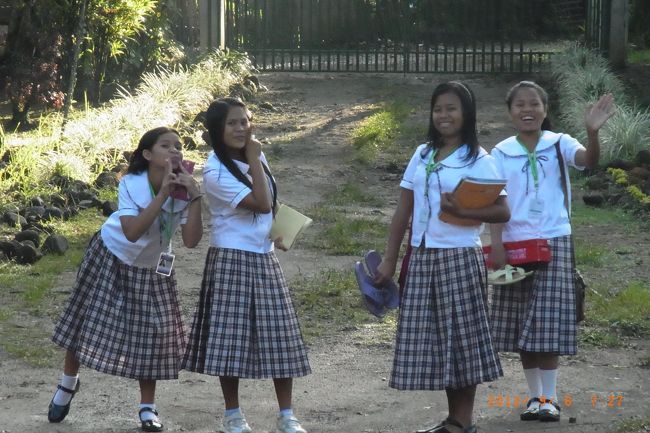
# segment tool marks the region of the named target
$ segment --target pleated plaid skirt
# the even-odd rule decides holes
[[[74,352],[81,364],[108,374],[136,379],[177,379],[185,346],[185,334],[177,294],[177,288],[174,273],[169,277],[156,274],[154,269],[137,268],[124,264],[106,248],[98,232],[90,242],[79,270],[73,291],[62,316],[55,328],[52,339],[57,345]]]
[[[448,388],[456,389],[494,380],[503,375],[498,357],[493,349],[488,321],[487,302],[487,275],[481,248],[428,249],[419,248],[412,251],[399,318],[393,369],[389,385],[393,388],[404,390],[440,390]]]
[[[207,255],[199,303],[193,319],[187,350],[183,362],[183,369],[210,375],[257,379],[264,378],[282,378],[299,377],[311,373],[306,350],[287,284],[275,253],[255,253],[242,250],[210,247]]]
[[[491,311],[491,321],[495,345],[498,351],[511,352],[527,351],[532,352],[551,353],[561,355],[573,355],[577,353],[575,306],[575,293],[571,254],[571,235],[549,239],[552,255],[551,262],[542,266],[530,277],[518,283],[493,287]]]

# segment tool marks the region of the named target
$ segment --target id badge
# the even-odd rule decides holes
[[[425,205],[424,209],[420,212],[418,220],[419,224],[424,224],[425,228],[428,223],[430,215],[430,209],[428,201],[425,201]]]
[[[540,220],[542,216],[544,203],[540,198],[536,197],[530,202],[529,212],[528,210],[528,216],[530,220]]]
[[[162,252],[159,259],[158,264],[156,268],[156,273],[166,276],[170,276],[172,271],[174,259],[175,259],[175,255],[169,252]]]

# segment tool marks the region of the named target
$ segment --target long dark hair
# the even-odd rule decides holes
[[[536,83],[532,81],[521,81],[512,87],[511,87],[508,92],[506,96],[506,105],[510,111],[512,103],[516,95],[520,88],[531,88],[535,90],[538,94],[547,113],[547,115],[544,119],[541,125],[541,130],[552,130],[552,124],[548,116],[548,96],[547,92],[540,86]]]
[[[233,98],[224,98],[213,101],[206,112],[205,125],[208,131],[210,139],[210,144],[216,156],[232,175],[252,190],[252,183],[238,167],[228,152],[224,139],[225,126],[228,114],[231,107],[240,107],[244,109],[249,120],[252,120],[252,116],[245,105],[241,100]],[[277,204],[277,187],[272,175],[267,165],[262,162],[262,166],[272,185],[273,197],[272,209],[274,214]]]
[[[173,133],[180,136],[180,134],[174,129],[166,127],[158,127],[148,131],[142,136],[136,149],[132,154],[129,161],[129,165],[127,169],[127,173],[134,174],[138,174],[148,169],[149,162],[143,155],[144,150],[150,150],[155,145],[159,138],[161,136],[167,133]]]
[[[463,124],[461,130],[461,142],[469,147],[469,151],[465,159],[467,161],[478,158],[479,149],[478,137],[476,123],[476,104],[474,95],[470,88],[465,84],[459,81],[449,81],[438,85],[434,90],[431,97],[428,134],[429,146],[435,148],[439,148],[443,146],[442,137],[439,131],[435,128],[433,120],[433,114],[434,106],[438,97],[446,93],[453,93],[460,99],[462,112]]]

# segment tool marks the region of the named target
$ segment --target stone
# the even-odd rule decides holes
[[[40,234],[35,230],[23,230],[15,235],[15,240],[19,242],[24,242],[22,241],[28,240],[32,241],[37,248],[40,244]]]
[[[597,207],[601,206],[604,202],[604,197],[602,194],[598,193],[588,193],[583,195],[583,202],[587,205]]]
[[[45,207],[45,201],[39,196],[34,196],[30,201],[31,206]]]
[[[265,101],[259,104],[259,107],[262,109],[274,112],[276,112],[279,110],[269,102]]]
[[[117,174],[114,172],[109,171],[105,171],[100,173],[95,180],[94,185],[98,188],[102,189],[103,188],[116,188],[119,182]]]
[[[607,189],[608,185],[608,181],[606,178],[599,176],[592,176],[588,178],[587,178],[585,182],[585,185],[587,189],[592,190],[602,190]]]
[[[13,227],[20,225],[23,226],[21,225],[27,224],[27,220],[21,215],[15,212],[6,212],[3,216],[2,220],[6,224]]]
[[[43,206],[29,206],[31,207],[26,207],[23,212],[24,216],[29,219],[30,216],[37,216],[39,219],[42,218],[45,212],[45,207]]]
[[[619,159],[618,159],[610,161],[607,165],[607,168],[615,168],[622,169],[626,171],[631,170],[635,166],[633,162]]]
[[[64,197],[58,194],[54,194],[50,196],[49,200],[50,202],[53,206],[61,208],[67,205],[67,199]]]
[[[190,136],[185,136],[182,138],[183,144],[183,149],[188,150],[194,150],[198,148],[196,141]]]
[[[18,264],[32,264],[39,260],[42,258],[42,254],[38,249],[33,247],[30,245],[22,245],[17,248],[15,259]]]
[[[43,245],[43,252],[53,253],[63,255],[69,248],[69,242],[65,236],[56,234],[52,234],[46,239]]]
[[[649,149],[645,149],[638,152],[635,158],[636,163],[640,165],[643,164],[650,164],[650,151]]]
[[[206,113],[208,112],[204,111],[200,111],[195,117],[193,121],[194,123],[198,123],[204,126],[205,126]]]
[[[81,210],[88,209],[93,207],[93,202],[90,200],[81,200],[81,201],[77,203],[77,209]]]
[[[650,170],[647,169],[643,167],[638,166],[630,170],[628,174],[631,176],[637,177],[641,179],[646,180],[650,178]]]
[[[47,207],[44,214],[42,218],[45,220],[58,219],[63,219],[64,217],[64,211],[56,207]]]
[[[107,217],[111,215],[113,212],[117,211],[118,207],[116,202],[108,201],[104,201],[106,202],[103,202],[101,207],[103,215]]]
[[[17,246],[21,245],[17,242],[13,241],[0,241],[0,250],[6,257],[10,259],[14,257],[16,254]]]

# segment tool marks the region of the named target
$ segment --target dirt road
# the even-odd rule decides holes
[[[432,84],[446,78],[441,76],[355,75],[317,75],[281,74],[261,76],[261,82],[270,89],[258,97],[273,104],[278,111],[256,111],[257,136],[283,143],[272,165],[283,201],[304,210],[321,200],[327,192],[349,180],[359,181],[368,191],[382,198],[385,205],[375,210],[388,222],[398,194],[398,178],[379,169],[354,165],[348,135],[358,122],[371,112],[372,105],[395,96],[413,103],[412,117],[426,120]],[[446,399],[443,392],[398,392],[387,387],[393,354],[391,343],[359,344],[359,334],[370,332],[366,327],[320,339],[309,347],[313,374],[295,382],[295,411],[310,433],[405,433],[435,423],[446,416]],[[560,424],[524,423],[517,419],[526,390],[525,379],[515,356],[502,355],[505,376],[498,381],[479,386],[475,414],[481,433],[564,431],[579,433],[601,433],[613,431],[617,422],[635,415],[647,415],[650,398],[649,370],[639,367],[641,357],[648,355],[648,341],[639,341],[620,349],[582,349],[577,356],[562,359],[559,381],[559,397],[564,403]],[[67,419],[60,426],[47,423],[46,410],[61,369],[57,368],[36,368],[0,353],[0,433],[27,433],[136,432],[138,390],[134,382],[81,369],[82,388]],[[224,404],[216,378],[183,372],[179,380],[159,383],[157,404],[167,432],[216,432]],[[488,148],[511,133],[503,98],[511,82],[500,78],[465,77],[477,96],[482,144]],[[255,432],[273,432],[276,404],[271,381],[242,381],[241,404]],[[197,249],[179,251],[176,266],[180,279],[181,299],[188,323],[198,295],[208,236]],[[288,278],[312,274],[326,268],[347,269],[356,257],[332,256],[300,247],[287,253],[278,253]],[[68,273],[57,283],[56,300],[65,299],[74,275]],[[621,242],[634,242],[633,235],[620,234]],[[403,151],[409,155],[418,143],[413,143]],[[53,328],[51,321],[43,321],[42,326]]]

